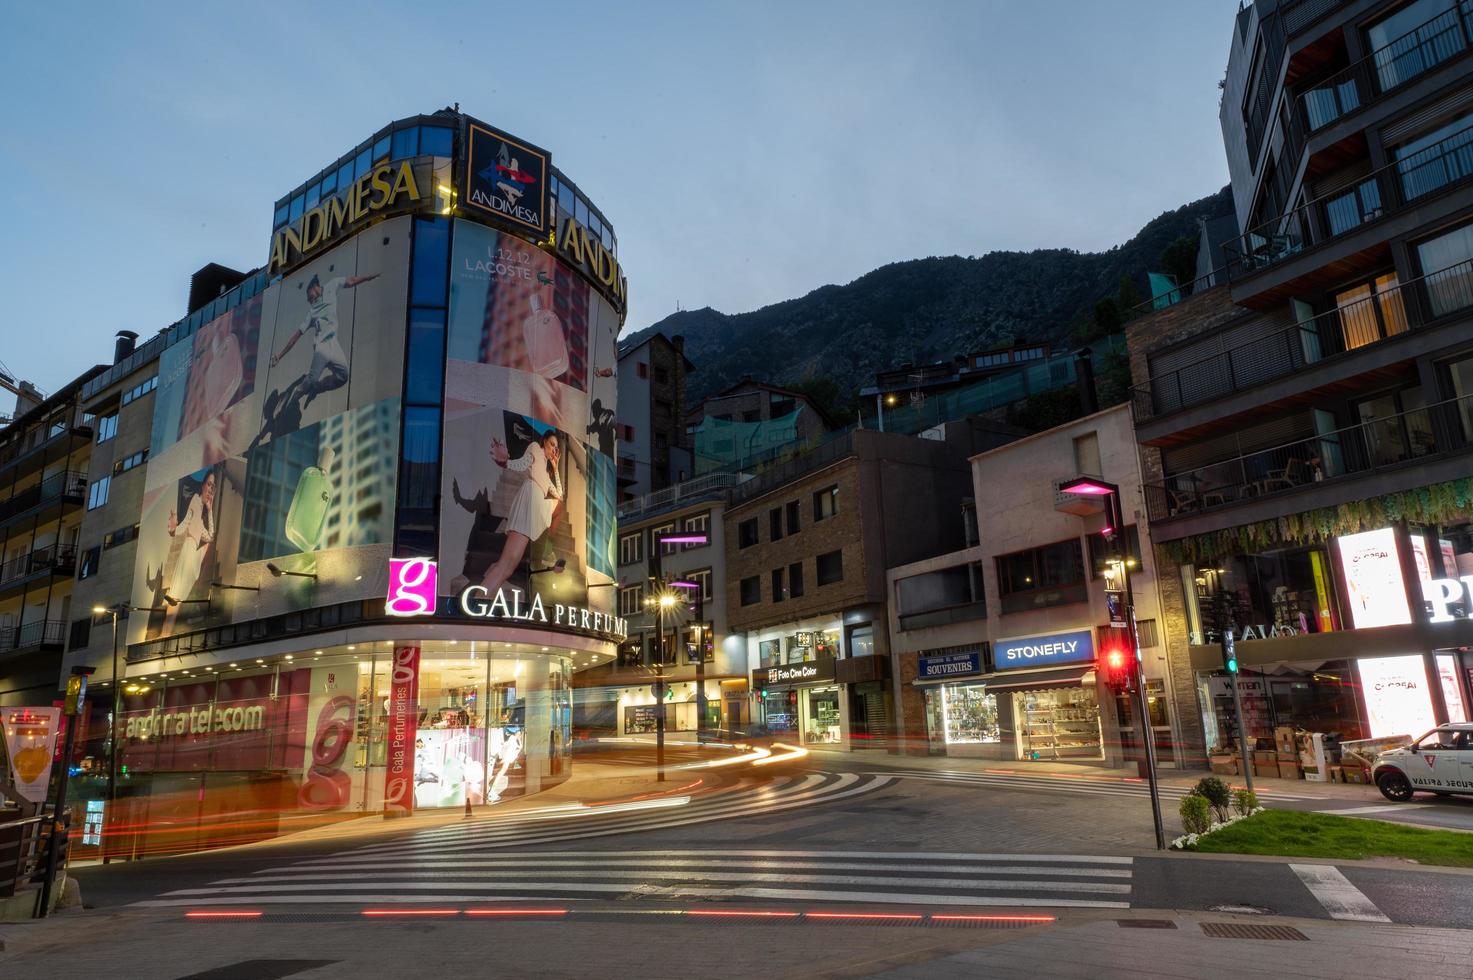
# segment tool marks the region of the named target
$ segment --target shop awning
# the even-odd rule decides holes
[[[996,679],[987,682],[988,692],[1037,690],[1054,688],[1073,687],[1095,684],[1095,672],[1092,665],[1031,672],[1026,674],[1012,674],[994,675]]]
[[[996,675],[970,674],[966,675],[951,675],[928,678],[916,678],[911,681],[913,686],[922,687],[930,687],[951,684],[990,683],[987,677]]]

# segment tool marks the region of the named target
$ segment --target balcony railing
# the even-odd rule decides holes
[[[36,507],[52,503],[65,497],[77,502],[85,500],[87,489],[86,474],[78,471],[62,471],[54,474],[9,498],[0,502],[0,524]]]
[[[692,479],[639,497],[619,505],[618,516],[622,519],[659,507],[667,506],[696,497],[703,497],[736,485],[746,478],[743,474],[719,472]]]
[[[1285,35],[1292,37],[1340,5],[1344,0],[1288,0],[1280,5],[1279,10]]]
[[[1473,0],[1462,0],[1458,7],[1446,11],[1322,81],[1299,96],[1295,105],[1304,132],[1312,133],[1378,100],[1383,96],[1436,67],[1473,49]]]
[[[1473,450],[1473,396],[1466,396],[1380,418],[1169,476],[1162,482],[1145,485],[1149,518],[1157,520],[1201,512],[1407,464],[1413,461]]]
[[[1251,275],[1298,255],[1307,248],[1335,239],[1386,215],[1396,213],[1412,203],[1436,191],[1468,183],[1473,174],[1473,154],[1469,145],[1471,130],[1463,130],[1413,155],[1378,168],[1352,187],[1325,194],[1259,226],[1223,245],[1229,278]]]
[[[76,552],[74,548],[53,545],[35,550],[6,562],[0,565],[0,587],[44,571],[70,573],[75,567]]]
[[[1132,406],[1137,423],[1244,390],[1420,327],[1425,323],[1473,307],[1473,259],[1376,293],[1164,373],[1152,375],[1150,382],[1134,387]]]
[[[56,620],[42,620],[18,626],[0,627],[0,654],[48,646],[60,647],[64,642],[66,625],[64,621]]]

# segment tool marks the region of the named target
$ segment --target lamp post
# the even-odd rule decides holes
[[[659,781],[664,781],[665,688],[663,668],[664,664],[664,617],[666,611],[682,601],[670,590],[673,584],[665,579],[662,570],[663,547],[667,545],[681,545],[696,546],[709,544],[709,535],[703,531],[672,531],[656,532],[651,534],[651,552],[649,560],[649,576],[657,607],[657,647],[659,654],[657,665],[657,687],[659,703],[656,713],[657,737],[657,764]],[[698,688],[697,701],[698,714],[696,736],[699,743],[705,704],[704,689],[704,646],[702,642],[697,671]]]
[[[1093,477],[1080,477],[1059,486],[1059,492],[1106,498],[1107,527],[1102,532],[1113,544],[1123,583],[1128,634],[1134,655],[1132,671],[1136,693],[1136,713],[1140,716],[1156,841],[1159,850],[1166,849],[1156,769],[1156,754],[1151,729],[1142,657],[1134,610],[1133,594],[1124,539],[1124,523],[1120,489],[1118,485]]]

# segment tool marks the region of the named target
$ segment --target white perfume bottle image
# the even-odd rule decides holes
[[[335,457],[334,450],[325,446],[320,452],[317,465],[305,468],[301,474],[286,516],[285,536],[303,552],[311,552],[316,549],[331,500],[331,483],[329,473]]]
[[[530,298],[532,311],[522,323],[523,337],[532,372],[546,378],[553,379],[560,377],[567,371],[569,364],[567,344],[563,324],[552,310],[543,308],[541,295],[534,292]]]

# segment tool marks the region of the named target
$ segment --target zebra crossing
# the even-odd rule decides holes
[[[391,904],[404,907],[493,902],[643,901],[660,902],[763,901],[964,908],[1129,908],[1134,859],[1123,856],[787,850],[699,850],[645,851],[547,851],[447,856],[418,853],[396,855],[349,853],[216,881],[206,887],[182,889],[136,904],[148,907],[249,908]]]
[[[1050,792],[1117,798],[1140,799],[1148,795],[1149,789],[1144,780],[1138,782],[1094,777],[1006,771],[986,772],[929,769],[925,770],[899,770],[878,773],[896,779],[913,779],[933,782],[1011,790]],[[1266,802],[1293,802],[1318,799],[1312,796],[1291,794],[1277,789],[1266,789],[1256,786],[1256,795]],[[1162,799],[1176,801],[1191,792],[1191,786],[1163,784],[1157,785]]]

